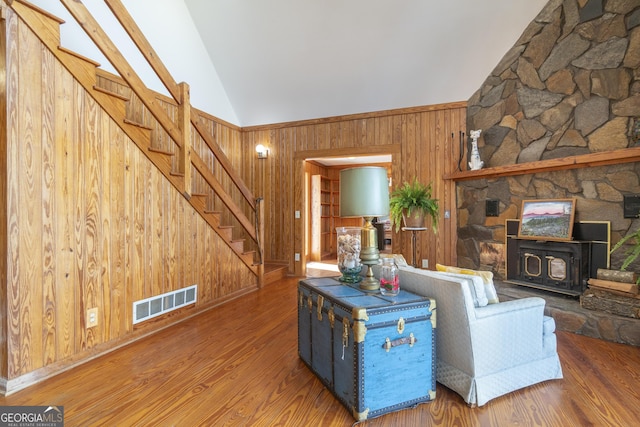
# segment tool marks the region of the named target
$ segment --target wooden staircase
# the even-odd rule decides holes
[[[261,203],[251,195],[210,133],[200,121],[196,110],[190,106],[187,86],[183,84],[172,86],[173,80],[165,84],[176,100],[178,119],[173,121],[162,108],[158,99],[159,95],[146,88],[99,27],[80,1],[61,0],[87,32],[97,33],[98,40],[94,40],[120,73],[128,78],[116,76],[100,69],[98,63],[60,46],[60,26],[65,21],[23,0],[15,0],[7,3],[31,29],[96,102],[184,197],[239,258],[258,278],[259,286],[263,284],[262,240],[263,232]],[[218,164],[225,169],[253,211],[256,220],[252,221],[245,217],[240,208],[218,181],[208,165],[190,146],[191,132],[198,133],[216,157]],[[212,209],[214,195],[224,204],[233,218],[244,228],[242,235],[252,237],[258,250],[245,250],[245,238],[234,237],[234,226],[222,224],[223,211]],[[122,23],[126,22],[128,31],[137,29],[119,0],[105,0]],[[192,192],[192,174],[199,174],[208,185],[210,192]],[[167,80],[168,73],[157,59],[152,66],[163,81]],[[139,48],[146,47],[147,55],[154,56],[153,52],[143,39],[135,41]],[[149,113],[146,118],[139,117],[141,102]]]

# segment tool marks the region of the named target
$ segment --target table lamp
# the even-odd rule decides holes
[[[361,217],[365,218],[365,224],[361,232],[361,249],[360,256],[362,264],[367,266],[365,277],[360,283],[360,288],[365,291],[375,292],[379,290],[379,282],[373,275],[371,266],[379,263],[379,254],[376,229],[372,224],[373,217],[387,216],[389,212],[389,187],[387,173],[387,169],[383,167],[359,167],[340,170],[340,217]]]

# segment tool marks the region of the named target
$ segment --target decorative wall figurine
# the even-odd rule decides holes
[[[480,158],[478,148],[477,141],[481,133],[481,129],[477,130],[470,130],[470,136],[472,140],[472,146],[470,162],[468,163],[471,170],[478,170],[483,167],[484,163]]]

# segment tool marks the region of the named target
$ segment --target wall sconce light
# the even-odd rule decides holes
[[[259,159],[266,159],[268,156],[269,151],[268,148],[261,144],[259,144],[256,146],[256,150],[258,158]]]

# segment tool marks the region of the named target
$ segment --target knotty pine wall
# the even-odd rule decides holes
[[[295,219],[294,212],[298,210],[305,214],[305,173],[304,158],[337,157],[378,154],[393,154],[392,171],[393,188],[416,177],[423,182],[433,182],[435,195],[441,202],[440,226],[436,236],[431,232],[420,232],[417,245],[417,260],[428,259],[430,268],[435,267],[435,262],[450,264],[456,263],[456,204],[455,183],[443,180],[443,176],[457,169],[459,150],[459,131],[465,131],[466,102],[446,104],[272,125],[243,128],[243,139],[246,151],[245,161],[248,166],[244,178],[256,195],[264,197],[266,214],[265,259],[288,263],[290,274],[303,275],[306,262],[304,255],[306,246],[305,225],[307,218]],[[392,245],[394,253],[402,253],[411,262],[411,236],[401,232],[393,236]],[[260,160],[255,157],[254,146],[264,144],[271,150],[268,159]],[[293,260],[295,252],[302,255],[300,263]],[[450,219],[444,219],[444,211],[450,211]]]
[[[152,129],[152,136],[151,145],[156,149],[176,154],[172,159],[173,165],[173,170],[179,170],[179,149],[169,135],[153,117],[137,96],[122,78],[99,69],[98,73],[97,86],[130,99],[127,108],[127,115],[129,119],[146,126]],[[197,110],[198,118],[202,125],[214,139],[238,173],[244,169],[241,132],[241,128],[221,120],[205,112]],[[191,137],[191,148],[205,163],[213,173],[218,182],[234,200],[245,216],[251,220],[256,220],[253,211],[224,169],[218,166],[216,157],[210,148],[194,128],[192,128]],[[192,166],[191,177],[191,194],[207,194],[207,209],[221,213],[221,224],[234,227],[234,239],[245,239],[245,250],[257,250],[256,244],[245,232],[242,226],[228,210],[196,168]],[[178,121],[179,107],[172,98],[156,93],[155,102],[160,105],[172,120]]]
[[[6,390],[17,389],[229,299],[256,289],[256,278],[180,194],[155,168],[144,155],[26,27],[8,10],[2,25],[0,64],[6,72],[6,84],[0,81],[0,157],[2,174],[0,216],[0,310],[2,326],[0,334],[0,381]],[[197,306],[185,308],[161,320],[132,325],[132,302],[190,285],[198,284]],[[99,325],[88,329],[85,323],[86,310],[93,307],[99,308]],[[229,141],[240,141],[239,130],[227,129]]]

